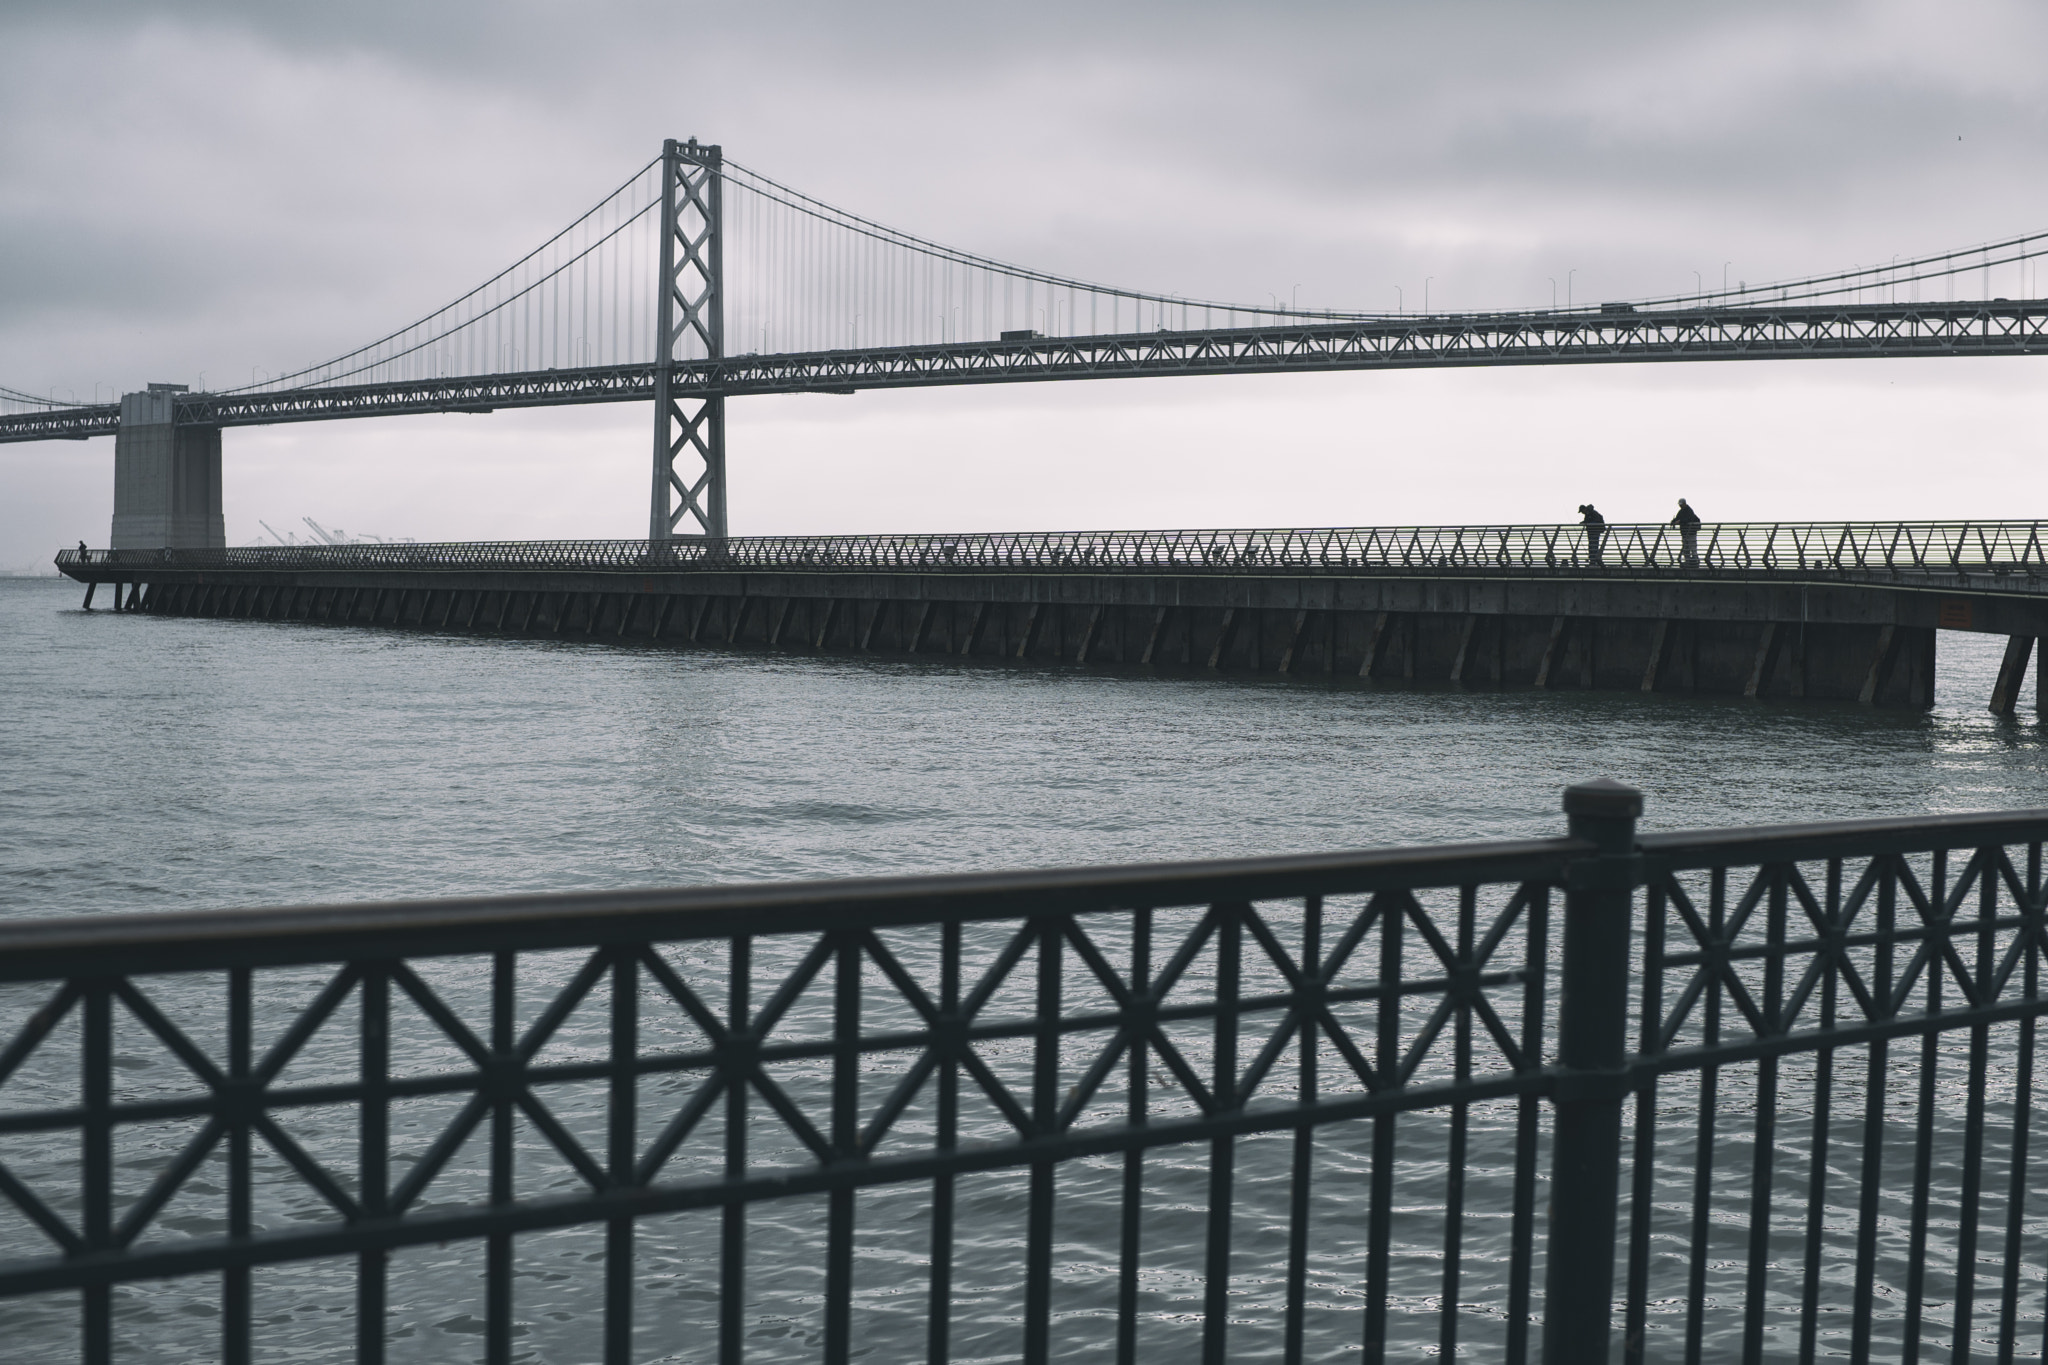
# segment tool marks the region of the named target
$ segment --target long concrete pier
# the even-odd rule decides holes
[[[1888,538],[1871,527],[1705,533],[1689,550],[1669,528],[1612,527],[1594,548],[1577,528],[1385,528],[1321,532],[1165,532],[1043,536],[766,538],[700,543],[592,542],[63,553],[58,566],[90,587],[112,585],[117,607],[159,614],[716,646],[1359,678],[1482,687],[1568,688],[1841,699],[1903,709],[1931,706],[1939,630],[2004,634],[2009,646],[1992,709],[2012,711],[2037,639],[2048,634],[2048,571],[2030,523],[1945,524],[1974,527],[1968,536],[1895,524],[1890,564],[1864,552]]]

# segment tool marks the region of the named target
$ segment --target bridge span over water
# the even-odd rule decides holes
[[[62,552],[59,567],[94,592],[108,584],[117,608],[151,613],[715,646],[1304,675],[1487,687],[1592,688],[1843,699],[1906,708],[1931,706],[1939,630],[2004,634],[2008,645],[1990,708],[2012,713],[2038,639],[2048,636],[2048,522],[1707,524],[1691,536],[1670,525],[1547,525],[533,542]]]
[[[76,405],[0,388],[0,442],[116,436],[115,510],[110,544],[117,549],[222,547],[220,432],[229,427],[390,415],[621,402],[651,402],[654,412],[648,541],[726,536],[726,399],[755,395],[1130,377],[1476,366],[2039,354],[2048,350],[2048,300],[2022,298],[2028,262],[2048,249],[2048,233],[1797,279],[1590,305],[1451,313],[1321,310],[1204,300],[1089,282],[961,251],[829,205],[724,156],[719,146],[669,140],[660,154],[564,230],[455,301],[342,356],[226,390],[197,393],[160,383],[111,403]]]

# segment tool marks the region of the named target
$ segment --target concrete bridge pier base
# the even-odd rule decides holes
[[[150,384],[145,392],[124,394],[115,450],[115,503],[109,544],[115,549],[218,548],[225,547],[221,475],[221,439],[218,427],[181,426],[175,422],[175,394],[186,391],[184,385]]]
[[[1988,708],[1993,714],[2009,716],[2015,713],[2019,692],[2024,682],[2030,658],[2036,647],[2036,638],[2031,635],[2011,635],[2008,640]],[[2048,712],[2048,705],[2044,705],[2043,683],[2048,680],[2048,649],[2043,649],[2036,684],[2036,713]]]

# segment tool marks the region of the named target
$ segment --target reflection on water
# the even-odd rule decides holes
[[[1943,636],[1939,706],[1923,715],[1832,704],[1446,689],[710,652],[79,613],[72,585],[0,580],[0,905],[20,915],[1233,855],[1558,832],[1558,789],[1588,776],[1617,776],[1649,792],[1649,826],[1667,828],[2048,804],[2038,723],[1985,715],[1998,640]],[[1748,1247],[1751,1073],[1731,1073],[1717,1095],[1707,1281],[1688,1286],[1698,1095],[1671,1082],[1656,1181],[1652,1317],[1681,1320],[1694,1295],[1739,1304],[1735,1267]],[[1024,1175],[996,1174],[961,1181],[954,1351],[961,1360],[1015,1357]],[[1361,1124],[1317,1139],[1310,1356],[1354,1350],[1360,1330],[1370,1131]],[[1147,1158],[1143,1358],[1168,1358],[1196,1341],[1207,1149]],[[1399,1121],[1391,1337],[1432,1341],[1441,1298],[1448,1118],[1421,1114]],[[1106,1354],[1115,1304],[1117,1159],[1060,1168],[1058,1349],[1062,1357]],[[794,1199],[751,1214],[752,1354],[801,1359],[818,1351],[823,1203]],[[861,1196],[860,1340],[891,1360],[922,1343],[928,1191],[907,1187]],[[1234,1355],[1265,1358],[1277,1349],[1291,1137],[1238,1143]],[[650,1359],[697,1359],[717,1317],[716,1214],[683,1214],[642,1226],[641,1341]],[[1475,1305],[1464,1339],[1496,1358],[1515,1116],[1507,1104],[1472,1111],[1458,1299]],[[602,1234],[576,1229],[520,1239],[520,1359],[587,1359],[602,1280]],[[393,1360],[471,1359],[480,1352],[482,1248],[459,1244],[393,1256]],[[345,1270],[311,1264],[258,1273],[259,1338],[282,1354],[315,1358],[354,1326]],[[206,1360],[217,1347],[214,1308],[175,1283],[123,1290],[122,1334],[161,1360]],[[1784,1117],[1773,1139],[1788,1173],[1773,1189],[1769,1248],[1785,1267],[1800,1263],[1814,1119],[1804,1110]],[[1860,1144],[1862,1054],[1836,1063],[1830,1135],[1833,1190],[1849,1189]],[[58,1350],[76,1324],[70,1299],[0,1304],[0,1329]],[[1944,1053],[1931,1151],[1949,1159],[1965,1139],[1960,1062]],[[280,1161],[262,1168],[269,1226],[325,1216]],[[161,994],[206,1046],[218,1031],[218,984],[194,982]],[[61,1184],[73,1154],[17,1137],[0,1143],[0,1160]],[[307,1146],[350,1168],[346,1114],[294,1116]],[[8,1081],[8,1108],[55,1098],[74,1075],[57,1043],[54,1070]],[[448,1116],[438,1100],[393,1114],[399,1147],[418,1152]],[[171,1234],[212,1231],[218,1194],[207,1169],[192,1208],[167,1211]],[[560,1097],[563,1122],[601,1146],[602,1091]],[[136,1133],[123,1155],[134,1181],[190,1127]],[[349,1074],[348,1038],[312,1048],[297,1081]],[[1879,1210],[1885,1263],[1908,1264],[1910,1209]],[[176,1067],[138,1047],[123,1085],[174,1086]],[[463,1198],[483,1175],[481,1147],[457,1158],[440,1198]],[[267,986],[276,1019],[319,986],[306,975]],[[1856,1234],[1855,1210],[1828,1205],[1818,1234],[1830,1247]],[[1938,1322],[1954,1292],[1953,1254],[1922,1289]],[[475,967],[451,962],[437,977],[453,999],[481,994]],[[37,1244],[34,1231],[0,1217],[0,1255]],[[1919,1140],[1907,1102],[1886,1150],[1909,1155]],[[1774,1299],[1766,1349],[1791,1350],[1785,1307]],[[574,1183],[535,1143],[531,1179]],[[2012,1095],[2008,1053],[1998,1053],[1993,1092]],[[8,994],[0,1011],[9,1026],[32,1001]],[[415,1036],[418,1067],[450,1065]],[[651,1087],[647,1126],[675,1098]],[[571,1026],[564,1049],[595,1043]]]

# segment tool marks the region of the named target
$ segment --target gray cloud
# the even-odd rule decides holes
[[[216,362],[282,366],[331,349],[457,291],[549,230],[675,132],[722,138],[733,155],[833,200],[962,245],[1096,278],[1190,294],[1257,298],[1296,284],[1325,306],[1376,306],[1428,275],[1461,306],[1539,302],[1557,270],[1580,269],[1612,295],[1667,290],[1733,256],[1747,278],[1790,274],[1981,238],[2048,217],[2048,203],[2018,169],[2040,142],[2045,104],[2025,66],[1941,31],[2038,36],[2047,21],[2018,6],[1988,6],[1931,34],[1924,9],[1889,6],[1290,6],[836,6],[267,5],[201,1],[176,7],[27,5],[6,21],[43,76],[8,87],[0,217],[11,259],[0,299],[16,317],[72,302],[191,317],[197,295],[217,301],[207,314],[262,318]],[[0,325],[0,363],[18,363]]]

